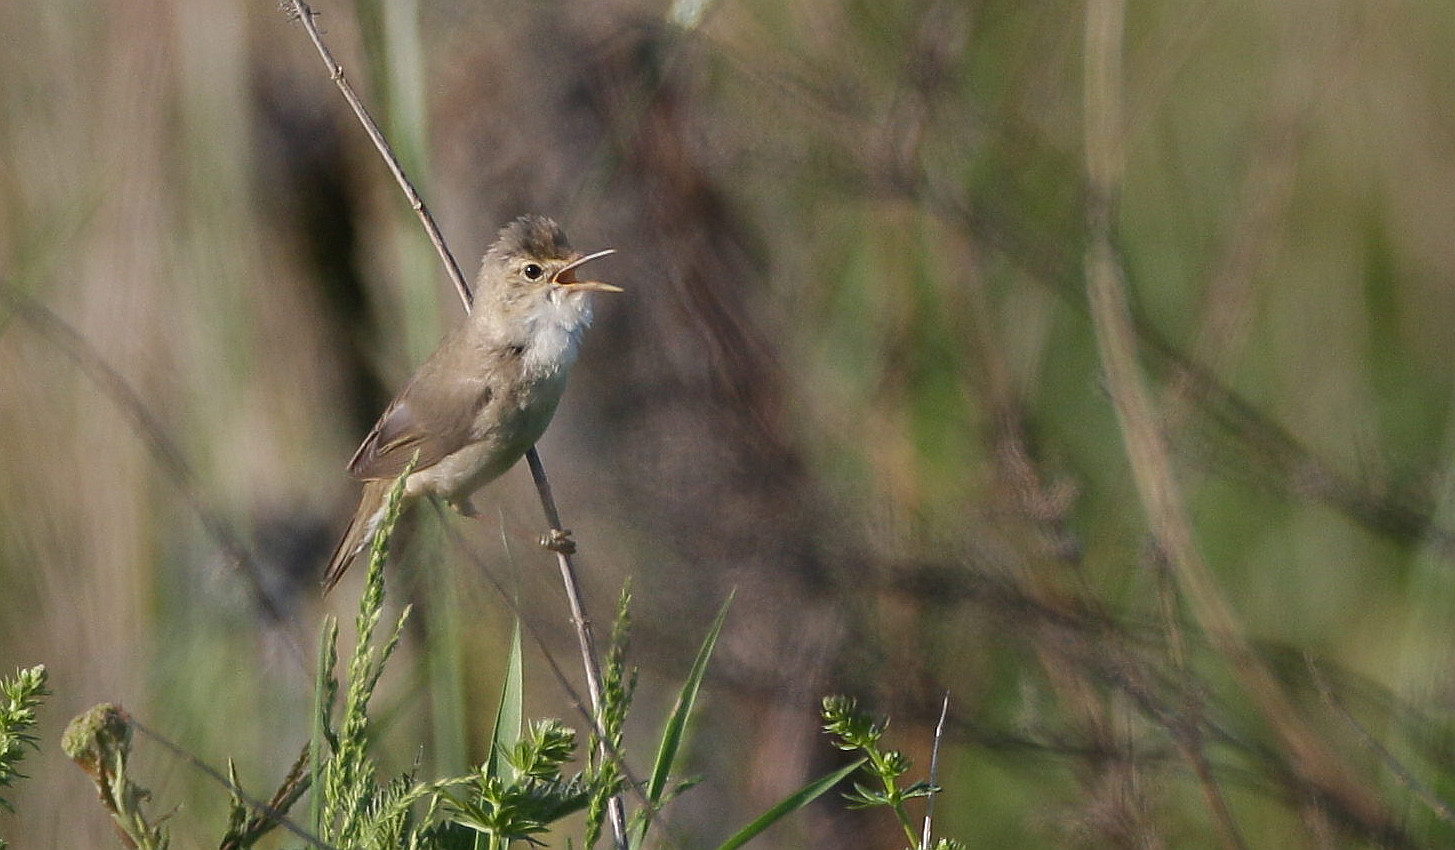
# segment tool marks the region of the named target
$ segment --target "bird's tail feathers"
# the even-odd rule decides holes
[[[365,482],[359,506],[333,553],[323,579],[323,591],[326,595],[340,579],[360,552],[369,545],[383,517],[388,495],[393,483],[389,480],[374,480]]]

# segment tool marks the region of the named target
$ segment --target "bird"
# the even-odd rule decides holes
[[[364,482],[360,503],[330,559],[322,580],[324,594],[334,587],[360,552],[369,545],[384,515],[388,492],[418,452],[418,457],[402,493],[406,505],[423,496],[438,497],[465,516],[479,515],[470,499],[475,492],[507,471],[539,440],[553,417],[592,315],[590,297],[592,292],[622,292],[619,286],[576,276],[584,264],[616,252],[610,249],[584,255],[573,250],[560,226],[545,216],[525,215],[504,226],[483,258],[474,289],[473,308],[465,320],[451,330],[390,403],[347,464],[348,473]]]

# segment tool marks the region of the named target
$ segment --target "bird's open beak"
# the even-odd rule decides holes
[[[590,280],[581,281],[576,278],[576,269],[589,261],[615,253],[615,249],[607,249],[581,257],[573,261],[559,271],[551,281],[556,286],[573,290],[611,292],[623,292],[622,288],[605,282]]]

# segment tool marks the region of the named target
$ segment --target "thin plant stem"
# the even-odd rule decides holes
[[[608,737],[601,725],[603,716],[601,676],[596,646],[590,620],[586,613],[571,555],[564,547],[556,547],[555,551],[583,659],[598,741],[598,757],[603,760],[610,757]],[[563,536],[565,531],[556,506],[549,480],[537,449],[533,445],[525,454],[552,536]],[[627,847],[626,818],[622,799],[618,794],[609,801],[608,812],[617,846],[623,850]]]
[[[599,714],[601,710],[601,675],[598,662],[598,655],[590,620],[585,611],[572,558],[561,546],[555,549],[563,582],[567,588],[568,602],[583,657],[587,659],[586,672],[593,711]],[[526,459],[541,501],[549,528],[558,535],[564,532],[547,475],[537,450],[533,447],[526,452]]]
[[[246,793],[219,770],[205,762],[182,747],[139,722],[132,715],[127,714],[128,722],[130,726],[227,789],[247,805],[318,850],[337,850],[334,846],[324,841],[298,825],[287,816],[279,812],[267,803]]]
[[[1353,732],[1364,746],[1372,752],[1394,775],[1397,781],[1427,806],[1434,815],[1447,824],[1455,824],[1455,806],[1441,797],[1428,785],[1416,778],[1412,772],[1400,762],[1396,756],[1367,730],[1340,701],[1329,683],[1311,657],[1306,655],[1305,663],[1310,672],[1315,686],[1323,700]]]
[[[938,776],[940,752],[947,716],[950,696],[947,690],[943,699],[940,713],[935,731],[929,771],[928,782],[932,789],[927,799],[921,839],[921,850],[931,850],[932,826],[935,798],[938,792],[934,790],[938,783]]]
[[[378,151],[420,220],[437,252],[467,312],[473,304],[473,294],[468,283],[427,207],[409,179],[384,134],[350,84],[340,64],[334,59],[314,21],[315,12],[303,0],[289,0],[285,7],[292,17],[301,23],[328,70],[330,75]]]

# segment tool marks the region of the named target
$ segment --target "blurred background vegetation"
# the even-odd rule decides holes
[[[542,454],[582,551],[590,605],[601,619],[631,576],[642,689],[633,721],[647,741],[718,605],[738,591],[693,735],[692,766],[707,779],[666,813],[673,847],[707,847],[840,758],[817,729],[820,696],[847,692],[895,719],[889,736],[925,769],[941,697],[951,694],[936,830],[978,847],[1401,847],[1451,844],[1454,563],[1451,403],[1455,340],[1455,9],[1447,2],[1189,0],[1135,3],[1126,11],[1120,85],[1124,171],[1113,223],[1144,371],[1201,555],[1273,685],[1206,633],[1135,488],[1085,298],[1084,6],[987,0],[496,3],[320,0],[319,21],[347,72],[380,117],[463,264],[470,267],[501,224],[526,211],[556,216],[581,250],[619,249],[599,270],[628,294],[598,299],[598,320]],[[235,756],[245,787],[272,787],[308,734],[313,636],[322,610],[352,611],[358,576],[321,601],[316,578],[357,494],[342,467],[378,411],[461,311],[414,220],[297,26],[266,0],[62,0],[0,5],[0,671],[45,661],[55,694],[41,714],[45,741],[0,828],[15,848],[105,847],[115,840],[86,780],[54,746],[67,718],[111,699],[211,764]],[[391,580],[421,611],[384,686],[381,744],[398,766],[450,772],[483,757],[514,611],[549,636],[527,661],[533,713],[582,725],[540,654],[571,660],[572,639],[528,473],[518,469],[482,493],[483,522],[421,511]],[[185,763],[141,742],[139,768],[179,837],[220,835],[227,796]],[[824,802],[760,839],[760,847],[900,847],[887,818]]]

